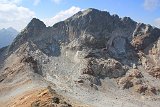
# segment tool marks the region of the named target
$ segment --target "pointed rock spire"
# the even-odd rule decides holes
[[[43,22],[36,18],[33,18],[29,24],[28,23],[27,28],[45,28],[46,26]]]

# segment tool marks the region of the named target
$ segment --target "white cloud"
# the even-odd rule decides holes
[[[62,21],[68,18],[74,14],[82,10],[82,9],[78,7],[72,6],[72,7],[66,10],[59,12],[58,14],[51,18],[45,19],[44,18],[44,22],[47,26],[51,26],[60,21]]]
[[[144,8],[147,10],[153,10],[159,7],[160,7],[160,0],[144,0]]]
[[[0,27],[3,28],[12,27],[18,30],[20,30],[24,28],[28,23],[35,15],[35,13],[27,8],[21,6],[17,6],[17,5],[12,3],[8,4],[4,3],[0,3]]]
[[[156,27],[160,28],[160,18],[156,18],[158,19],[155,19],[154,24]]]

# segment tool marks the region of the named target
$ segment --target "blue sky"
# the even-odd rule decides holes
[[[121,17],[128,16],[135,20],[136,21],[145,23],[160,27],[160,0],[0,0],[0,7],[4,7],[0,9],[0,28],[4,27],[5,28],[10,27],[10,26],[15,28],[18,30],[22,30],[33,17],[36,17],[42,20],[49,26],[50,26],[57,22],[65,19],[71,16],[77,12],[88,8],[95,8],[100,10],[104,10],[109,12],[112,14],[117,14]]]

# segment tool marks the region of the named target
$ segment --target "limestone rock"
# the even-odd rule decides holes
[[[119,62],[113,59],[106,59],[108,60],[100,59],[91,59],[88,63],[87,67],[84,69],[82,69],[83,74],[87,74],[95,76],[98,76],[102,78],[104,77],[115,78],[122,77],[125,73],[125,71],[122,66]]]
[[[56,90],[63,95],[76,99],[83,103],[95,104],[100,107],[107,104],[113,104],[112,101],[118,105],[122,102],[127,102],[127,106],[137,101],[141,102],[141,104],[153,105],[147,102],[139,100],[137,97],[133,96],[132,91],[147,95],[155,95],[159,96],[157,90],[159,86],[159,68],[160,56],[159,52],[160,46],[160,29],[144,24],[135,22],[131,18],[127,17],[121,18],[117,15],[110,15],[110,13],[91,8],[80,12],[65,20],[57,23],[51,27],[47,27],[43,22],[38,19],[33,18],[26,28],[19,34],[11,45],[0,50],[0,91],[0,98],[12,98],[5,93],[15,92],[12,97],[15,97],[23,91],[31,91],[28,89],[47,87],[48,84],[54,86],[55,90]],[[32,106],[48,106],[52,105],[57,106],[70,106],[70,103],[61,103],[61,98],[57,96],[54,96],[58,98],[52,100],[53,96],[48,99],[48,93],[44,92],[39,95],[39,97],[46,97],[46,102],[40,99],[34,100]],[[121,95],[122,90],[118,88],[125,89]],[[37,98],[37,92],[34,98]],[[115,94],[119,99],[115,98]],[[109,95],[109,98],[104,96]],[[24,98],[30,98],[30,96]],[[156,103],[159,103],[158,99]],[[126,93],[124,92],[130,90]],[[53,104],[52,102],[57,102]]]

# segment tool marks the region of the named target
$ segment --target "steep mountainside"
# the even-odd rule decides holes
[[[5,29],[1,29],[0,32],[0,48],[4,47],[11,44],[12,43],[14,38],[17,36],[18,32],[18,31],[14,29],[12,27]]]
[[[56,94],[64,96],[70,104],[66,104],[64,107],[77,106],[77,101],[79,106],[100,107],[113,107],[111,106],[118,107],[153,107],[159,107],[160,103],[160,35],[160,29],[142,23],[138,23],[127,17],[121,18],[117,15],[111,15],[107,12],[89,8],[85,11],[81,11],[64,21],[57,23],[51,27],[47,27],[43,22],[38,19],[34,18],[27,26],[15,39],[11,45],[5,48],[1,49],[0,54],[1,61],[0,70],[0,104],[4,104],[6,106],[11,106],[14,102],[10,102],[14,99],[20,98],[17,104],[22,106],[24,102],[28,102],[30,101],[22,99],[28,96],[35,96],[38,94],[25,94],[28,92],[32,93],[35,90],[42,90],[48,86],[55,90]],[[38,102],[32,100],[29,104],[32,106],[36,103],[36,107],[44,103],[42,98],[37,97]],[[46,105],[55,106],[55,103],[49,104],[53,101],[47,98]],[[63,107],[61,104],[56,106]]]

